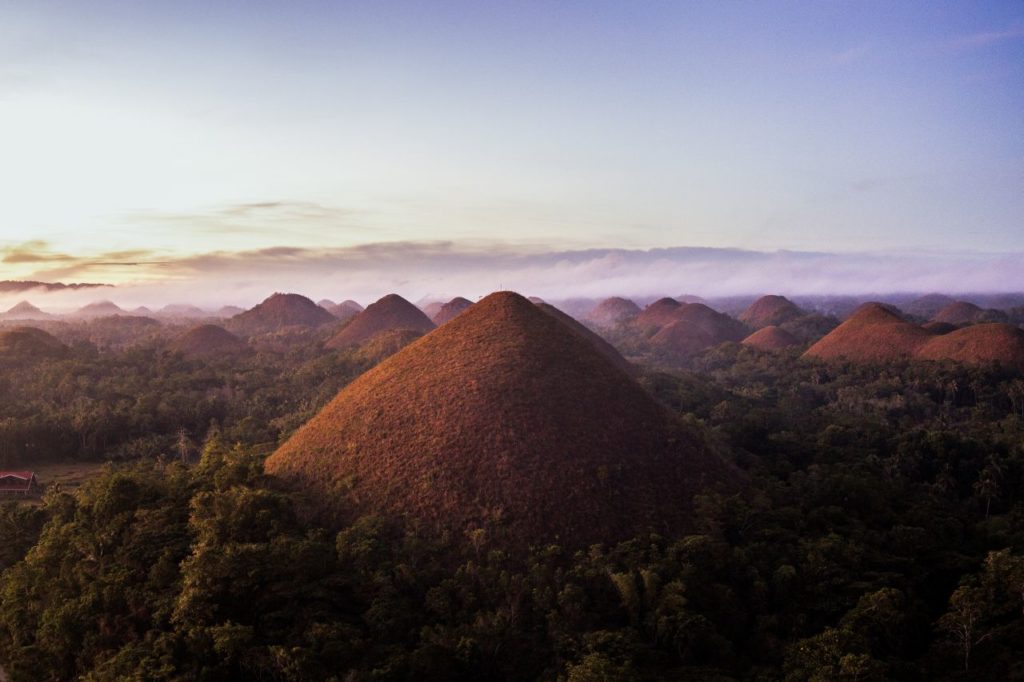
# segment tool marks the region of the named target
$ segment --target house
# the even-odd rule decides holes
[[[35,494],[38,489],[38,485],[34,472],[28,471],[0,471],[0,497],[15,496],[29,496]]]

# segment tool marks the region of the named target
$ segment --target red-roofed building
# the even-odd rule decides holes
[[[37,482],[34,472],[28,471],[0,471],[0,496],[28,496],[34,494],[37,490]]]

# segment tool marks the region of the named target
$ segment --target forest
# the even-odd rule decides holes
[[[679,537],[648,535],[574,551],[556,545],[536,546],[524,554],[504,551],[500,522],[456,536],[389,518],[364,516],[336,529],[303,515],[302,491],[287,489],[262,472],[267,446],[284,438],[370,363],[348,351],[263,351],[245,358],[196,362],[153,344],[100,353],[83,343],[65,357],[3,368],[0,396],[0,454],[3,466],[30,466],[49,459],[111,459],[104,472],[75,493],[50,488],[39,505],[5,502],[0,509],[0,658],[11,680],[119,679],[402,680],[1024,680],[1024,379],[997,366],[971,367],[949,363],[826,364],[727,342],[678,364],[645,371],[640,381],[660,400],[734,452],[751,485],[742,495],[698,494],[693,532]]]

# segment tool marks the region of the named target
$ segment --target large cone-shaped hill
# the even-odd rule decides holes
[[[435,314],[431,316],[432,321],[435,325],[439,326],[449,321],[472,305],[472,302],[465,298],[461,297],[456,297],[441,306]]]
[[[619,540],[651,527],[669,533],[686,527],[691,496],[710,484],[736,485],[736,472],[708,447],[701,434],[680,422],[581,336],[516,293],[491,294],[454,319],[360,376],[266,460],[267,471],[307,490],[310,503],[340,519],[359,513],[409,515],[431,526],[460,533],[489,519],[501,522],[512,546],[558,541],[574,547]]]
[[[1004,322],[1008,319],[1004,312],[997,310],[987,310],[968,302],[962,301],[956,301],[942,308],[934,317],[932,321],[960,326],[984,322]]]
[[[771,325],[760,329],[741,341],[741,344],[764,351],[775,351],[799,345],[800,343],[799,339],[789,332],[777,326]]]
[[[347,325],[343,328],[324,345],[335,349],[361,345],[379,333],[386,330],[401,329],[425,332],[432,330],[435,325],[419,308],[397,294],[388,294],[369,306],[349,321]]]
[[[192,328],[174,340],[171,345],[171,349],[190,357],[199,357],[204,358],[237,353],[245,351],[248,347],[243,341],[220,326],[210,324],[206,324]]]
[[[984,323],[971,326],[934,337],[927,341],[916,353],[916,358],[928,360],[951,360],[968,364],[984,364],[997,361],[1005,367],[1024,370],[1024,331],[1011,325],[1000,323]]]
[[[300,294],[276,293],[251,309],[235,316],[228,323],[230,330],[243,334],[259,334],[275,332],[287,327],[316,327],[337,322],[336,318],[311,300]]]
[[[600,327],[613,327],[630,321],[640,314],[641,310],[637,304],[631,300],[619,297],[611,297],[603,301],[587,314],[587,321]]]
[[[674,315],[674,320],[660,329],[651,339],[651,344],[673,355],[686,356],[727,341],[739,342],[748,335],[749,331],[742,323],[701,303],[690,303],[681,306]]]
[[[870,302],[862,305],[845,321],[807,350],[805,356],[826,359],[844,358],[855,361],[881,362],[912,357],[921,346],[933,336],[930,332],[906,321],[891,308],[879,303]]]
[[[0,330],[0,359],[20,360],[32,358],[54,358],[64,356],[69,349],[55,337],[47,332],[33,327],[14,327]]]
[[[783,296],[775,295],[767,295],[760,298],[738,316],[740,320],[756,329],[773,325],[778,326],[802,317],[805,313],[793,303]]]

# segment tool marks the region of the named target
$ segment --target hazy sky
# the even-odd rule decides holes
[[[535,2],[83,1],[0,0],[0,279],[34,276],[109,281],[197,276],[166,264],[260,250],[291,262],[324,249],[450,242],[462,250],[539,252],[590,248],[721,247],[769,251],[1005,253],[1024,251],[1024,1],[1010,2]]]

